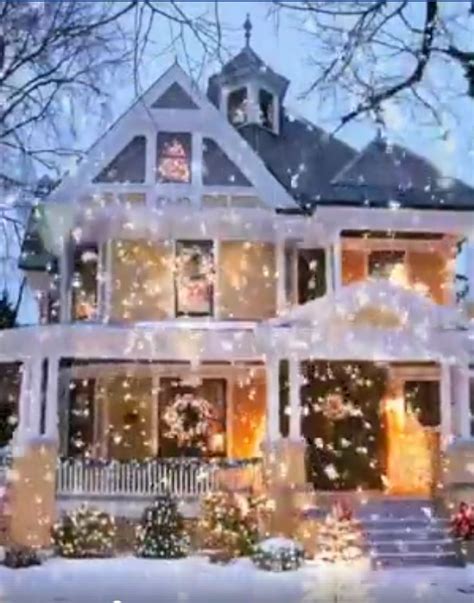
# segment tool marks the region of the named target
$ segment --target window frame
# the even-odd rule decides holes
[[[227,120],[233,127],[238,128],[248,124],[250,122],[249,117],[249,107],[250,91],[247,85],[239,86],[230,89],[226,95],[224,105],[225,109],[225,113]],[[245,97],[241,103],[246,103],[245,108],[244,114],[245,118],[242,122],[238,123],[234,122],[231,118],[230,109],[230,103],[232,96],[241,91],[245,91]]]
[[[192,131],[176,131],[160,130],[156,133],[155,142],[155,148],[156,152],[154,170],[154,180],[157,185],[162,186],[189,186],[193,184],[193,137],[194,135]],[[170,155],[163,156],[161,152],[167,142],[171,142],[175,138],[184,146],[185,150],[188,154],[186,160],[189,173],[189,179],[185,181],[162,177],[159,170],[159,166],[161,158],[170,159],[177,158]]]
[[[278,117],[276,108],[277,104],[277,100],[276,95],[266,88],[261,86],[258,89],[258,94],[257,101],[258,99],[259,120],[261,127],[271,132],[276,132],[277,130],[276,121]],[[271,100],[271,108],[272,116],[271,120],[269,124],[264,123],[264,114],[262,110],[262,93],[268,96]]]
[[[215,318],[216,298],[215,276],[216,274],[216,239],[175,239],[173,247],[173,258],[174,268],[172,277],[173,279],[174,305],[174,319],[186,317],[206,317]],[[180,312],[179,308],[178,275],[177,265],[178,255],[178,245],[183,244],[191,246],[208,245],[210,254],[212,261],[212,273],[214,277],[209,285],[210,289],[209,296],[209,312]]]

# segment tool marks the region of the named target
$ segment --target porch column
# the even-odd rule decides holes
[[[282,314],[285,310],[286,306],[285,275],[285,243],[280,239],[276,244],[276,255],[277,289],[277,314]]]
[[[71,250],[70,245],[64,242],[61,249],[60,266],[60,323],[66,323],[70,321],[70,294],[69,290],[70,276],[69,272],[70,266],[70,262],[69,258]]]
[[[300,366],[300,362],[297,357],[289,358],[289,381],[290,403],[289,437],[293,441],[299,441],[301,438],[301,387]]]
[[[441,449],[446,450],[453,436],[452,414],[451,397],[451,380],[450,365],[445,361],[441,361],[441,368],[440,390],[441,414]]]
[[[29,400],[29,413],[28,434],[34,438],[40,435],[41,425],[41,392],[42,368],[43,358],[33,358],[31,366],[31,379],[28,390]]]
[[[59,366],[59,358],[54,356],[50,357],[49,356],[46,398],[45,434],[47,438],[55,442],[58,441],[58,392]]]
[[[266,436],[267,442],[274,442],[280,439],[281,435],[280,430],[279,403],[279,395],[280,391],[279,382],[279,359],[276,357],[267,357],[266,372],[266,389],[267,419]]]
[[[454,402],[456,406],[456,416],[457,420],[456,431],[456,435],[464,439],[470,437],[470,378],[468,365],[461,366],[457,366],[453,368],[453,378]]]

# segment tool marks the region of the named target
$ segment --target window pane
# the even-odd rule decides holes
[[[175,133],[159,132],[157,138],[157,181],[164,183],[191,183],[191,135],[188,133]]]
[[[287,303],[294,304],[295,302],[295,249],[291,247],[285,247],[285,294]]]
[[[369,276],[380,278],[390,278],[396,275],[397,270],[404,267],[405,251],[397,251],[385,250],[383,251],[374,251],[369,254],[368,268]]]
[[[326,275],[326,255],[324,249],[302,249],[298,251],[298,301],[301,305],[306,302],[323,296],[327,292]]]
[[[20,363],[0,363],[0,448],[9,444],[18,422],[18,407],[21,379],[21,373],[22,369]]]
[[[474,418],[474,379],[471,379],[470,382],[470,413],[473,418]]]
[[[274,96],[266,90],[259,90],[259,100],[260,116],[261,124],[265,127],[274,130]]]
[[[415,412],[421,424],[426,427],[438,427],[440,424],[440,404],[439,381],[407,381],[404,386],[404,394],[406,405]]]
[[[177,315],[191,315],[198,316],[213,314],[213,292],[214,266],[212,246],[212,241],[176,241],[176,270],[175,275],[176,309]]]
[[[241,125],[247,122],[247,88],[241,88],[231,93],[228,98],[228,120],[234,125]]]
[[[88,456],[93,453],[94,439],[94,413],[95,379],[74,379],[70,381],[69,390],[69,429],[68,456]]]
[[[143,136],[138,136],[133,138],[131,142],[102,170],[94,180],[94,182],[105,183],[141,183],[145,182],[146,162],[146,138]]]
[[[72,305],[73,319],[82,321],[93,320],[97,318],[97,289],[98,267],[98,250],[97,246],[92,244],[77,247],[74,249],[73,264],[72,291]]]

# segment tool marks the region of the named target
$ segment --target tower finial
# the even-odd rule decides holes
[[[249,47],[250,45],[250,41],[252,29],[253,27],[250,18],[250,14],[248,13],[247,12],[246,19],[243,26],[244,28],[245,34],[246,46]]]

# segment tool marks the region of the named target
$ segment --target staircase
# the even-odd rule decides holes
[[[375,567],[390,567],[419,565],[452,566],[462,566],[464,563],[458,543],[453,539],[450,529],[449,520],[437,511],[431,500],[387,499],[369,503],[359,508],[355,516],[360,520],[365,539],[365,547],[372,560]]]
[[[459,545],[452,537],[449,522],[430,500],[412,499],[376,498],[364,504],[358,503],[353,504],[354,519],[359,520],[364,537],[364,550],[371,559],[374,568],[391,567],[403,567],[424,565],[429,566],[463,566],[464,562]],[[324,510],[320,507],[305,511],[305,516],[315,520],[323,518],[329,509]]]

